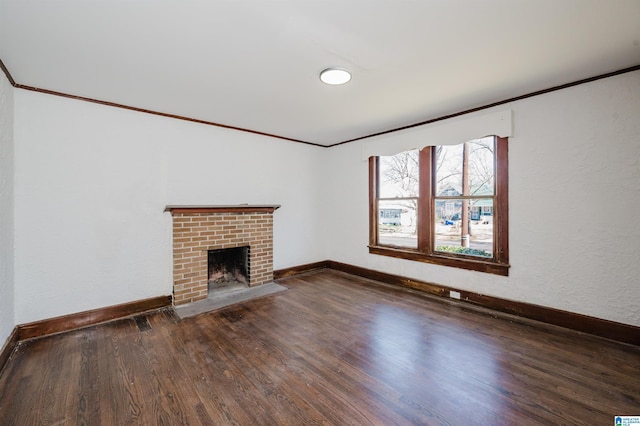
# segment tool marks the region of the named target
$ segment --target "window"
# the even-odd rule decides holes
[[[456,145],[429,146],[421,150],[410,150],[391,156],[371,157],[369,161],[370,185],[370,253],[397,257],[508,276],[508,162],[507,139],[491,136]]]

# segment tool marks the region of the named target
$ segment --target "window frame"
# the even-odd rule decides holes
[[[379,216],[378,212],[379,192],[378,172],[379,168],[379,156],[369,157],[369,253],[459,268],[500,275],[508,276],[509,269],[508,216],[508,139],[493,135],[495,142],[495,190],[493,206],[493,224],[494,228],[493,249],[493,258],[489,259],[461,254],[438,252],[434,251],[434,234],[435,190],[435,154],[436,146],[428,146],[419,151],[419,185],[417,219],[417,230],[418,236],[417,249],[379,244],[378,239]]]

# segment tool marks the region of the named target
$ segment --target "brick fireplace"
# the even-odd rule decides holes
[[[249,247],[249,258],[247,270],[248,285],[252,287],[273,281],[273,213],[280,205],[238,205],[234,206],[167,206],[165,210],[171,212],[173,224],[173,298],[175,306],[207,298],[208,294],[208,255],[210,251],[230,248]]]

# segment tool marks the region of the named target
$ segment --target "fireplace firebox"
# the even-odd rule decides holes
[[[210,288],[214,288],[235,283],[243,284],[249,286],[249,246],[239,247],[222,249],[208,250],[208,284]]]

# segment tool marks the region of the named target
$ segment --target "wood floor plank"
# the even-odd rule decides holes
[[[137,317],[20,343],[0,377],[0,425],[64,424],[99,425],[123,424],[220,425],[272,425],[276,424],[433,425],[489,424],[494,425],[611,424],[614,415],[640,415],[640,348],[441,299],[331,270],[319,270],[279,280],[289,290],[180,321],[169,307]]]
[[[98,348],[96,336],[99,332],[94,326],[84,330],[81,334],[80,349],[80,360],[78,376],[78,403],[75,424],[84,425],[96,424],[100,416],[101,401],[96,392],[99,378],[98,367]]]

